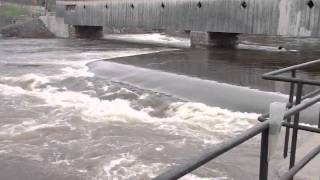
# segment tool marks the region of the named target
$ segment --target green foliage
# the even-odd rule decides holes
[[[11,5],[1,5],[0,8],[0,16],[14,17],[27,15],[28,13],[28,12],[25,8]]]

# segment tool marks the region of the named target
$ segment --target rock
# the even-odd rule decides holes
[[[28,38],[53,38],[55,37],[45,26],[43,22],[39,19],[34,19],[21,23],[7,26],[1,29],[1,33],[3,37],[9,37]]]

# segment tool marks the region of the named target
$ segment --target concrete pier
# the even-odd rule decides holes
[[[103,36],[103,27],[101,26],[73,26],[72,31],[74,32],[70,33],[70,37],[75,38],[94,38],[92,39],[102,38]]]
[[[231,33],[211,32],[207,32],[193,31],[190,33],[191,45],[193,47],[201,46],[208,47],[227,48],[234,48],[237,46],[238,42],[238,36],[237,38],[238,33]]]

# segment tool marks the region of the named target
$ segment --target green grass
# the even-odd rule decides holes
[[[24,8],[10,5],[4,5],[0,6],[0,15],[3,16],[14,17],[28,15],[28,11],[25,9]]]

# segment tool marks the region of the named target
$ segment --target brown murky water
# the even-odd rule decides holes
[[[258,115],[271,100],[285,100],[286,95],[273,92],[285,92],[286,86],[269,82],[263,82],[259,80],[261,74],[272,69],[316,58],[319,54],[318,50],[319,44],[310,40],[283,40],[291,47],[282,45],[291,51],[278,51],[271,42],[266,48],[256,44],[256,40],[248,38],[240,51],[173,48],[142,45],[104,40],[78,40],[0,39],[0,117],[0,179],[111,179],[149,179],[164,171],[169,166],[185,162],[200,152],[215,147],[218,143],[235,136],[255,124]],[[196,171],[183,179],[256,179],[258,174],[259,136],[251,141],[230,152]],[[246,98],[256,97],[264,94],[265,99],[243,104]],[[316,70],[304,72],[304,76],[310,78],[319,78]],[[313,53],[305,54],[303,42],[309,45]],[[235,99],[230,96],[239,97]]]

